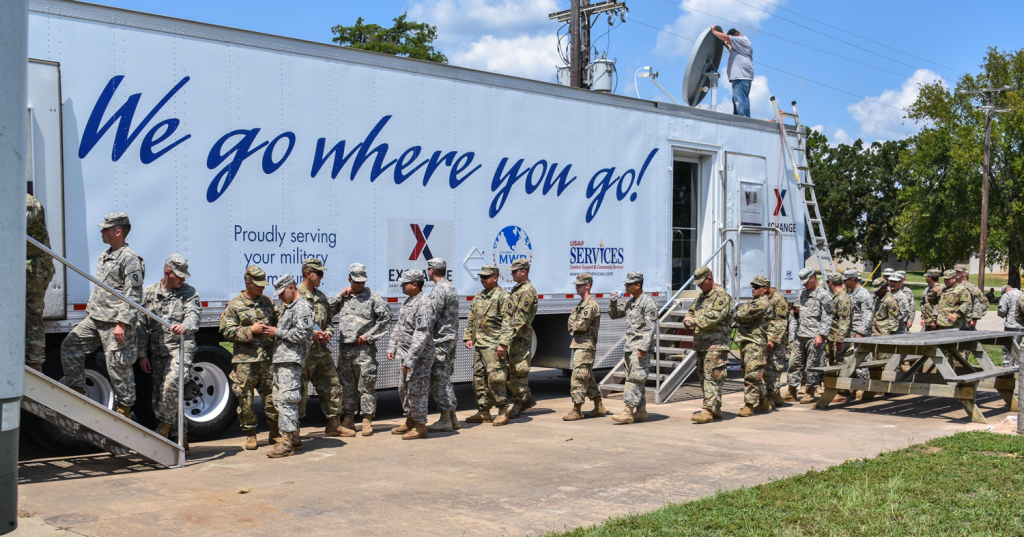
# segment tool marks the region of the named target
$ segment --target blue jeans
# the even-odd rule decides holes
[[[748,79],[732,80],[732,101],[734,108],[734,115],[750,117],[750,109],[749,94],[752,80]]]

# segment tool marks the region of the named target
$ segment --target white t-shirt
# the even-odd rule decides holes
[[[752,80],[754,77],[754,72],[752,59],[753,49],[751,42],[746,36],[731,36],[731,49],[728,61],[727,72],[728,79],[731,81],[747,79]]]

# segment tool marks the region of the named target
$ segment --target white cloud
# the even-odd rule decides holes
[[[834,147],[841,144],[849,145],[855,142],[855,139],[848,134],[844,129],[838,128],[831,136],[827,136],[829,139],[829,145]]]
[[[872,139],[899,139],[916,132],[920,127],[912,122],[904,122],[905,109],[914,103],[918,97],[920,85],[933,83],[937,81],[948,87],[946,81],[939,75],[927,69],[919,69],[897,89],[886,90],[880,95],[849,105],[847,109],[853,119],[859,124],[862,137]]]
[[[665,27],[666,31],[691,39],[696,39],[698,35],[713,24],[720,25],[726,30],[735,26],[742,34],[747,35],[748,27],[760,29],[760,23],[769,17],[775,8],[768,4],[760,4],[763,11],[729,0],[683,0],[680,8],[683,12],[674,23]],[[663,54],[688,56],[694,43],[660,32],[655,50]],[[728,22],[721,17],[725,17],[732,22]]]
[[[810,127],[812,131],[814,131],[818,133],[823,133],[824,131],[824,126],[819,124],[819,125],[814,126]]]
[[[488,34],[470,44],[468,48],[449,55],[450,63],[454,65],[527,78],[550,81],[555,77],[555,67],[561,64],[555,45],[556,37],[552,35],[530,36],[524,35],[511,38],[497,38]]]

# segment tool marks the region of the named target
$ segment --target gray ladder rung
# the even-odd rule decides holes
[[[660,334],[660,339],[664,341],[693,341],[693,336],[687,335],[665,334]]]
[[[663,328],[679,329],[683,329],[688,328],[681,322],[673,322],[667,321],[665,322],[661,322],[660,325]]]
[[[659,347],[656,349],[659,354],[668,355],[682,355],[690,352],[693,349],[683,348]]]

